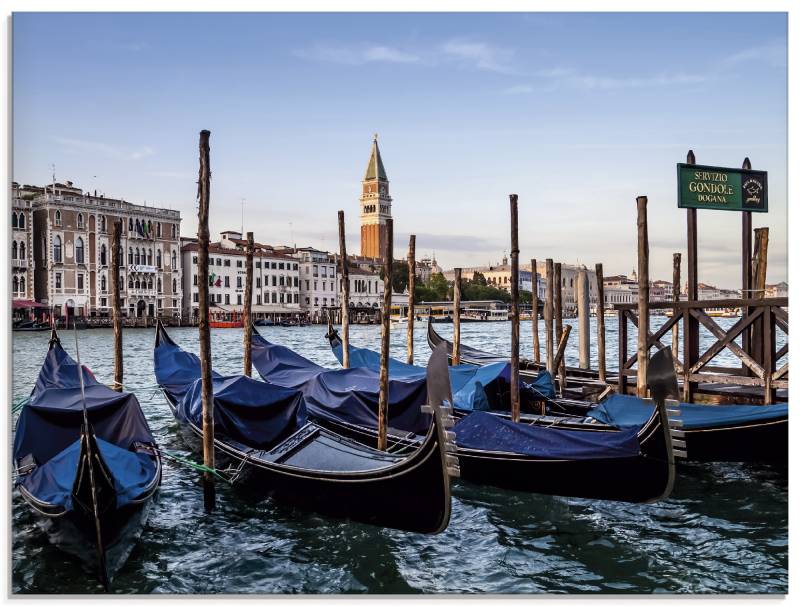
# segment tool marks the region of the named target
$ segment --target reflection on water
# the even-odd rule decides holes
[[[451,526],[441,535],[423,536],[339,521],[295,511],[268,500],[261,502],[240,487],[218,486],[218,508],[210,517],[203,512],[202,495],[195,473],[166,460],[163,487],[141,540],[113,584],[119,593],[276,593],[553,592],[786,592],[788,585],[788,495],[786,471],[765,466],[738,464],[689,465],[681,469],[672,498],[655,505],[638,505],[524,494],[461,483],[454,485]],[[13,591],[28,593],[99,593],[100,586],[73,560],[48,544],[23,501],[16,494],[13,501]],[[152,359],[154,330],[132,329],[124,333],[125,386],[137,394],[160,446],[192,456],[192,446],[179,431],[154,382]],[[14,398],[28,396],[47,348],[48,333],[14,333]],[[338,366],[324,339],[325,326],[261,329],[270,340],[292,347],[316,362],[334,368]],[[102,382],[113,378],[112,334],[110,330],[80,331],[82,359]],[[214,369],[224,373],[241,372],[241,330],[212,330]],[[463,343],[506,354],[510,343],[509,323],[462,325]],[[352,326],[352,344],[378,349],[379,327]],[[182,347],[198,352],[196,329],[172,329],[170,333]],[[607,317],[609,370],[616,367],[616,319]],[[417,323],[415,360],[423,364],[430,352],[425,341],[425,323]],[[392,355],[405,360],[405,326],[392,332]],[[522,355],[531,355],[530,322],[522,322]],[[567,363],[577,363],[577,337],[567,351]],[[72,333],[64,333],[61,340],[68,351],[74,351]],[[451,326],[439,325],[442,334],[451,335]]]

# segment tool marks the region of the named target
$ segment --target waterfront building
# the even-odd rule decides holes
[[[438,264],[434,255],[432,258],[430,256],[426,256],[416,261],[416,275],[422,283],[426,283],[430,281],[431,277],[435,274],[442,273],[442,270]]]
[[[324,309],[339,305],[339,300],[336,262],[330,253],[310,247],[296,249],[292,255],[299,260],[299,285],[300,307],[307,315],[311,322],[318,323],[327,321],[327,314]]]
[[[386,240],[386,222],[391,216],[391,205],[392,199],[389,193],[389,183],[381,157],[376,134],[374,138],[370,157],[364,178],[362,182],[362,192],[360,199],[361,256],[373,259],[379,259],[383,257],[383,252]]]
[[[372,271],[355,265],[350,265],[348,269],[350,286],[350,307],[358,309],[371,309],[376,310],[382,308],[384,287],[378,271]],[[341,276],[337,280],[337,292],[341,292]]]
[[[788,285],[784,280],[776,284],[770,284],[766,285],[765,292],[765,296],[770,298],[779,297],[789,297],[789,292]]]
[[[111,236],[114,221],[122,222],[121,244],[120,291],[122,313],[130,317],[158,317],[179,319],[181,311],[180,215],[178,211],[135,204],[123,200],[85,192],[70,181],[45,186],[32,200],[33,222],[34,298],[53,309],[54,315],[75,315],[79,317],[110,317],[110,290]]]
[[[291,256],[277,251],[269,245],[254,243],[253,286],[251,310],[255,318],[283,319],[295,319],[301,315],[300,296],[299,261]],[[213,312],[240,314],[243,310],[244,288],[246,277],[246,250],[247,242],[238,231],[225,231],[220,234],[220,241],[209,243],[209,301]],[[181,249],[184,285],[183,313],[185,318],[193,322],[197,322],[199,306],[198,271],[198,255],[199,245],[196,238],[183,238]]]
[[[13,301],[26,301],[33,302],[34,296],[34,274],[33,243],[33,216],[32,203],[34,198],[42,193],[42,188],[25,185],[21,186],[16,181],[12,184],[11,235],[11,249],[12,287],[11,292]]]

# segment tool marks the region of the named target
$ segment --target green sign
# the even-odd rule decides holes
[[[678,208],[692,208],[760,212],[767,212],[767,172],[759,171],[696,165],[678,164]]]

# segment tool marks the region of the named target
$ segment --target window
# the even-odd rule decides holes
[[[134,283],[136,289],[140,289],[144,287],[144,283],[142,282],[138,279],[136,279]]]
[[[152,265],[153,255],[153,253],[152,248],[149,248],[147,254],[147,265]]]
[[[157,281],[157,292],[160,293],[162,292],[162,283],[161,278],[158,278]]]
[[[314,290],[318,290],[318,283],[315,279],[314,284]]]
[[[173,249],[172,256],[172,269],[175,270],[177,269],[177,258],[176,253]]]
[[[256,288],[261,288],[261,278],[259,277],[257,278],[256,279]]]
[[[172,307],[175,308],[177,307],[177,299],[172,299]]]
[[[283,270],[284,268],[284,263],[280,263],[278,265],[280,266],[277,268]]]
[[[137,234],[141,235],[142,233],[141,225],[140,224],[138,219],[136,219],[135,224],[135,230]]]
[[[193,264],[197,264],[197,256],[193,256],[192,258],[192,262]]]
[[[272,262],[271,265],[271,269],[277,269],[277,264],[276,262]]]
[[[22,212],[19,215],[19,228],[24,230],[25,226],[25,214],[26,213]],[[24,283],[24,278],[22,278],[22,283]],[[24,293],[24,288],[22,290]]]
[[[106,222],[106,218],[103,214],[100,217],[100,231],[104,233],[106,232],[107,226]]]
[[[156,252],[156,266],[157,268],[161,268],[161,253],[160,249],[157,249]]]
[[[60,272],[56,272],[54,278],[55,276],[55,288],[59,291],[62,287],[62,275]]]
[[[76,263],[84,263],[84,244],[82,238],[79,237],[76,242],[75,249],[75,255]]]
[[[322,290],[325,291],[326,289],[326,282],[323,281],[322,284]]]
[[[134,258],[133,247],[129,248],[128,263],[131,265],[135,264],[134,263]]]
[[[77,277],[77,290],[81,292],[84,288],[84,274],[78,272]]]
[[[18,226],[18,217],[16,212],[12,212],[12,228],[17,228]],[[14,290],[16,293],[16,284],[17,280],[18,279],[14,278],[15,285]]]
[[[310,282],[309,280],[305,280],[305,288],[306,290],[310,290]]]
[[[129,222],[128,231],[131,232],[132,232],[134,228],[133,223],[133,219],[131,218],[129,218]]]
[[[237,276],[237,288],[242,288],[242,278],[241,276]]]
[[[272,275],[272,285],[273,287],[277,286],[277,277],[276,275]]]
[[[19,289],[19,281],[17,277],[18,276],[14,276],[12,282],[12,291],[15,295],[19,292],[18,287]]]
[[[19,249],[19,259],[24,260],[26,257],[26,247],[24,242],[20,242]]]
[[[62,262],[62,245],[60,236],[56,235],[53,241],[53,261],[57,263]]]
[[[177,226],[174,224],[172,224],[171,227],[171,236],[174,240],[177,236]]]
[[[198,285],[198,275],[195,274],[193,277],[193,285],[196,286]]]
[[[224,286],[226,287],[230,287],[230,278],[229,276],[225,276],[224,279]]]
[[[283,304],[285,301],[284,293],[280,293],[280,295],[279,299],[281,304]]]
[[[293,279],[293,285],[294,287],[298,287],[299,285],[299,281],[298,277],[295,276]],[[324,290],[324,285],[323,288]]]
[[[259,293],[256,297],[257,303],[257,305],[261,305],[261,296]]]
[[[296,271],[297,271],[298,267],[298,264],[296,263],[294,263],[292,267],[293,270]]]
[[[172,283],[172,292],[173,294],[177,292],[177,280],[173,278]]]
[[[279,286],[285,286],[285,279],[283,275],[282,274],[279,278]]]
[[[107,287],[107,283],[106,276],[102,274],[101,279],[100,286],[101,292],[105,292]]]
[[[243,295],[239,294],[237,296],[237,305],[242,305],[242,296]]]
[[[294,293],[293,297],[293,301],[295,304],[298,303],[299,297],[298,293]]]
[[[225,259],[224,264],[225,267],[229,267],[231,266],[231,262],[230,259]]]
[[[217,258],[216,261],[216,265],[218,266],[222,266],[222,260],[221,258]]]
[[[102,266],[106,266],[107,264],[107,259],[106,248],[105,244],[102,244],[100,250],[100,265]]]
[[[157,237],[161,238],[162,236],[162,227],[161,222],[158,222],[157,225]]]
[[[12,259],[17,259],[18,257],[18,246],[16,241],[12,241]]]
[[[137,265],[141,263],[141,257],[139,248],[137,247],[135,250],[135,261]]]
[[[134,287],[134,281],[132,277],[129,277],[129,289],[133,289]]]
[[[193,295],[193,302],[196,303],[199,301],[199,294],[198,292],[194,292]]]
[[[77,218],[77,227],[81,230],[84,226],[84,218],[82,213],[78,213]]]
[[[261,263],[262,262],[258,261],[256,262],[255,263],[255,267],[260,269],[261,267]]]
[[[54,218],[54,222],[56,226],[61,226],[62,222],[61,214],[60,210],[56,210],[55,213]]]
[[[152,222],[149,220],[148,219],[147,226],[147,233],[149,236],[152,235]]]
[[[277,293],[273,292],[271,294],[271,302],[274,303],[272,304],[277,303]]]
[[[237,260],[237,265],[235,265],[239,268],[243,267],[243,265],[241,260]]]
[[[230,295],[226,293],[225,296],[225,304],[228,305],[230,304]]]
[[[151,277],[148,281],[147,288],[150,290],[154,289],[153,288],[153,281]]]

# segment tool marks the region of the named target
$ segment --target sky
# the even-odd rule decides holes
[[[510,246],[509,193],[519,194],[521,257],[604,265],[604,274],[630,273],[636,265],[636,196],[648,195],[651,278],[672,280],[672,252],[683,252],[685,282],[686,212],[677,208],[676,166],[692,148],[699,164],[738,167],[748,155],[754,168],[769,171],[769,214],[753,214],[753,227],[770,226],[768,283],[787,279],[787,20],[783,13],[504,13],[382,14],[14,13],[13,22],[13,180],[42,185],[55,178],[130,201],[181,210],[183,236],[197,234],[198,131],[211,130],[211,235],[242,226],[261,242],[336,249],[338,209],[346,211],[349,251],[358,251],[358,199],[373,135],[377,133],[393,199],[395,258],[404,256],[409,233],[417,234],[417,257],[433,254],[444,268],[498,263]],[[733,211],[698,211],[699,280],[729,288],[740,287],[741,216]]]

